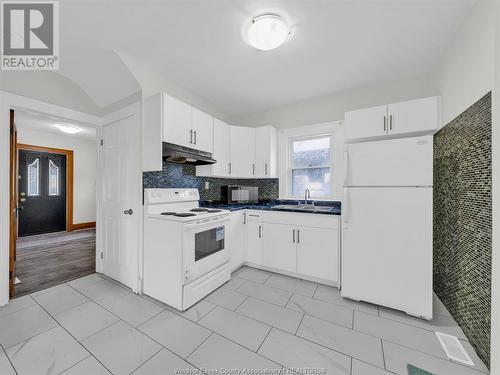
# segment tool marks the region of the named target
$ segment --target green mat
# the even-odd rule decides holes
[[[408,375],[435,375],[431,373],[422,369],[416,367],[412,365],[408,364],[407,367]]]

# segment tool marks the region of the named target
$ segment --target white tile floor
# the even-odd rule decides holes
[[[337,289],[259,270],[243,267],[232,274],[232,280],[184,313],[146,297],[137,296],[118,284],[96,274],[13,300],[10,304],[0,309],[0,375],[46,374],[84,375],[117,374],[151,375],[158,374],[174,374],[176,369],[263,368],[270,369],[291,368],[325,368],[328,374],[361,375],[407,374],[406,365],[411,364],[438,375],[478,375],[489,372],[468,343],[466,337],[439,300],[435,299],[435,319],[431,322],[423,321],[389,309],[342,299]],[[459,337],[475,363],[473,368],[449,361],[434,334],[436,329]]]

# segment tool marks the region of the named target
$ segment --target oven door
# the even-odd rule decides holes
[[[187,284],[228,262],[230,258],[229,247],[228,249],[229,214],[225,216],[184,224],[183,251],[183,266],[184,284]]]

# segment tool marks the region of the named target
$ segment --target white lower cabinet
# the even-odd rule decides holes
[[[297,229],[297,255],[296,259],[297,267],[297,273],[332,281],[339,281],[339,234],[338,229],[334,229],[303,227]]]
[[[339,216],[281,212],[259,212],[250,210],[247,215],[246,234],[247,251],[245,261],[251,265],[257,266],[277,272],[281,271],[286,274],[338,286],[340,285],[339,259],[340,253],[339,224]]]
[[[295,235],[296,231],[295,226],[269,223],[265,223],[263,224],[265,232],[263,239],[262,264],[265,266],[276,268],[291,272],[297,272],[297,259],[296,242]]]
[[[262,265],[263,253],[263,227],[262,223],[258,221],[254,221],[249,219],[247,222],[247,248],[246,261],[253,264]]]
[[[232,271],[236,269],[244,263],[245,259],[246,242],[245,219],[246,212],[242,211],[233,211],[230,216],[230,228],[229,243],[229,247],[231,252],[231,256],[229,264],[230,270]]]

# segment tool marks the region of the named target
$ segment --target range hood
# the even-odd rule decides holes
[[[182,164],[198,165],[202,165],[213,164],[217,161],[213,159],[211,153],[169,143],[163,141],[162,148],[162,152],[163,160]]]

